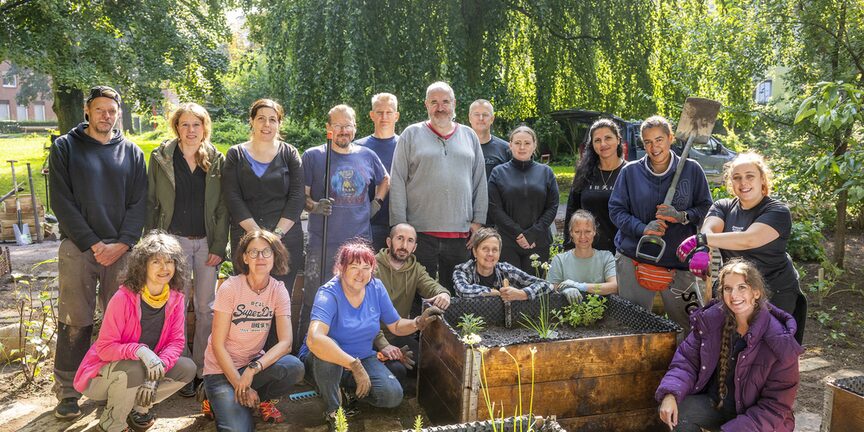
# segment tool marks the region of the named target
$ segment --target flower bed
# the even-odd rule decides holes
[[[490,417],[481,386],[481,378],[487,386],[490,401],[495,403],[496,418],[503,407],[504,416],[512,416],[520,399],[520,379],[521,387],[522,414],[529,414],[528,404],[533,390],[533,415],[556,416],[561,426],[570,431],[625,431],[660,430],[653,394],[674,353],[679,327],[670,321],[649,313],[620,297],[610,295],[605,317],[591,327],[573,329],[559,328],[556,338],[542,339],[519,324],[523,313],[530,317],[539,316],[540,301],[514,302],[508,307],[498,298],[454,299],[442,322],[433,324],[422,334],[418,398],[432,421],[441,424],[486,420]],[[465,312],[481,316],[490,327],[479,335],[491,336],[479,344],[490,348],[484,354],[464,343],[454,327]],[[567,304],[562,296],[555,294],[550,299],[550,308],[557,309]],[[537,348],[532,372],[532,348]],[[507,321],[510,314],[510,329],[502,329]]]

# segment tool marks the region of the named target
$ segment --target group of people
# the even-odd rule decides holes
[[[155,420],[149,407],[175,392],[190,397],[203,388],[205,413],[215,417],[218,430],[252,430],[254,410],[267,422],[283,420],[273,402],[304,379],[315,385],[327,405],[325,417],[332,424],[337,408],[361,400],[376,406],[393,407],[403,398],[399,379],[410,373],[419,345],[416,335],[448,307],[452,296],[496,295],[507,301],[527,300],[556,291],[578,303],[584,294],[619,294],[648,309],[659,291],[669,316],[689,332],[658,392],[663,421],[677,428],[706,418],[702,395],[718,408],[717,424],[747,416],[757,424],[782,428],[791,420],[791,402],[770,405],[774,418],[750,412],[761,396],[735,386],[751,363],[725,357],[754,352],[766,369],[758,378],[771,381],[775,366],[791,381],[804,325],[788,316],[802,306],[796,275],[784,248],[792,225],[787,206],[769,197],[771,173],[761,156],[745,152],[729,166],[727,186],[736,198],[713,203],[704,174],[696,162],[682,161],[670,150],[674,137],[668,120],[652,116],[641,125],[646,157],[625,164],[620,131],[613,121],[601,120],[592,125],[568,200],[565,239],[570,250],[554,256],[545,279],[537,276],[536,263],[548,261],[559,194],[553,170],[532,160],[538,145],[536,133],[526,125],[515,128],[506,142],[490,133],[495,114],[491,103],[480,98],[469,106],[469,127],[455,122],[455,94],[448,84],[436,81],[426,89],[427,119],[395,133],[399,114],[396,96],[383,92],[372,97],[373,134],[355,141],[356,113],[348,105],[333,106],[327,118],[328,143],[301,152],[278,137],[284,113],[277,102],[261,98],[250,107],[250,140],[230,148],[224,157],[210,142],[211,120],[203,106],[183,103],[168,120],[175,137],[152,151],[148,170],[141,150],[113,128],[120,113],[120,93],[100,85],[90,90],[84,109],[86,121],[56,141],[50,155],[52,200],[64,239],[59,250],[60,289],[57,357],[55,363],[56,417],[76,418],[80,395],[108,401],[99,424],[104,431],[147,430]],[[720,273],[717,288],[724,301],[692,306],[699,280],[709,274],[709,248],[717,248],[729,263]],[[654,263],[639,257],[635,250],[641,236],[651,233],[674,245]],[[298,330],[291,327],[291,296],[301,268],[306,278]],[[672,205],[661,204],[678,163],[686,163]],[[218,265],[232,259],[236,273],[215,290]],[[189,301],[194,305],[196,322],[193,335],[185,335],[184,316]],[[105,311],[97,341],[90,346],[96,306]],[[305,242],[300,217],[304,209],[310,214]],[[794,398],[798,377],[782,390]],[[692,408],[702,417],[688,417]],[[421,309],[420,298],[432,305]]]

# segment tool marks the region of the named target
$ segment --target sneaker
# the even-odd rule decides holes
[[[269,400],[260,402],[259,407],[259,412],[263,421],[269,423],[282,423],[284,419],[281,412],[275,407],[276,400]]]
[[[198,386],[202,383],[202,379],[196,377],[188,383],[177,392],[181,397],[188,398],[195,397],[196,395]]]
[[[142,414],[134,410],[132,410],[127,417],[126,422],[132,432],[143,432],[149,429],[155,423],[156,417],[150,412]]]
[[[69,397],[61,400],[56,406],[54,410],[54,414],[56,418],[63,419],[72,419],[76,418],[82,414],[78,405],[78,398],[73,397]]]
[[[214,420],[214,415],[211,409],[211,407],[208,399],[204,399],[202,402],[202,413],[205,418],[210,420]]]

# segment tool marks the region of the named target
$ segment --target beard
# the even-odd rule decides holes
[[[405,249],[400,249],[396,250],[388,249],[388,253],[391,259],[396,262],[403,263],[407,260],[410,255],[410,253]],[[400,257],[399,255],[396,255],[400,252],[404,252],[404,257]]]

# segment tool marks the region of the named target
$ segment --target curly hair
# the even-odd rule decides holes
[[[185,114],[190,114],[201,120],[203,127],[203,137],[202,142],[195,154],[195,160],[197,165],[205,172],[209,172],[210,163],[207,149],[213,145],[209,142],[212,131],[212,121],[206,109],[195,103],[186,103],[179,106],[170,116],[169,123],[175,136],[180,140],[179,124],[181,116]]]
[[[755,294],[759,294],[754,312],[747,321],[751,323],[765,306],[768,296],[766,285],[760,272],[753,264],[746,260],[739,258],[734,258],[721,269],[719,275],[719,285],[723,290],[725,279],[728,275],[733,274],[742,276],[747,284]],[[732,332],[736,330],[736,319],[724,301],[723,307],[726,312],[726,317],[721,338],[721,346],[718,367],[718,402],[716,406],[718,410],[722,408],[728,391],[726,384],[726,378],[729,372],[729,356]]]
[[[249,274],[249,266],[243,261],[243,257],[247,250],[251,242],[255,239],[261,239],[266,242],[273,252],[273,256],[274,264],[271,273],[277,275],[283,275],[288,273],[290,269],[290,255],[282,243],[279,237],[269,231],[263,230],[255,230],[247,233],[240,239],[234,253],[234,258],[235,274]]]
[[[593,147],[593,133],[602,128],[609,128],[618,140],[616,153],[619,158],[623,156],[623,141],[620,129],[616,123],[610,119],[599,119],[593,123],[585,137],[584,148],[583,154],[576,169],[576,175],[571,186],[571,190],[578,191],[584,187],[587,179],[598,166],[600,162],[599,157]]]
[[[732,179],[732,174],[735,168],[743,164],[753,164],[760,173],[762,182],[762,192],[764,196],[768,196],[771,192],[773,180],[773,172],[762,155],[751,151],[740,153],[731,161],[727,162],[724,166],[724,181],[727,189],[730,194],[735,195]]]
[[[120,282],[126,287],[136,293],[140,293],[147,283],[147,269],[148,261],[155,256],[160,256],[173,260],[175,265],[174,274],[168,284],[171,290],[182,291],[189,280],[189,272],[184,253],[178,241],[172,236],[161,230],[151,230],[132,248],[127,258],[125,271]]]

